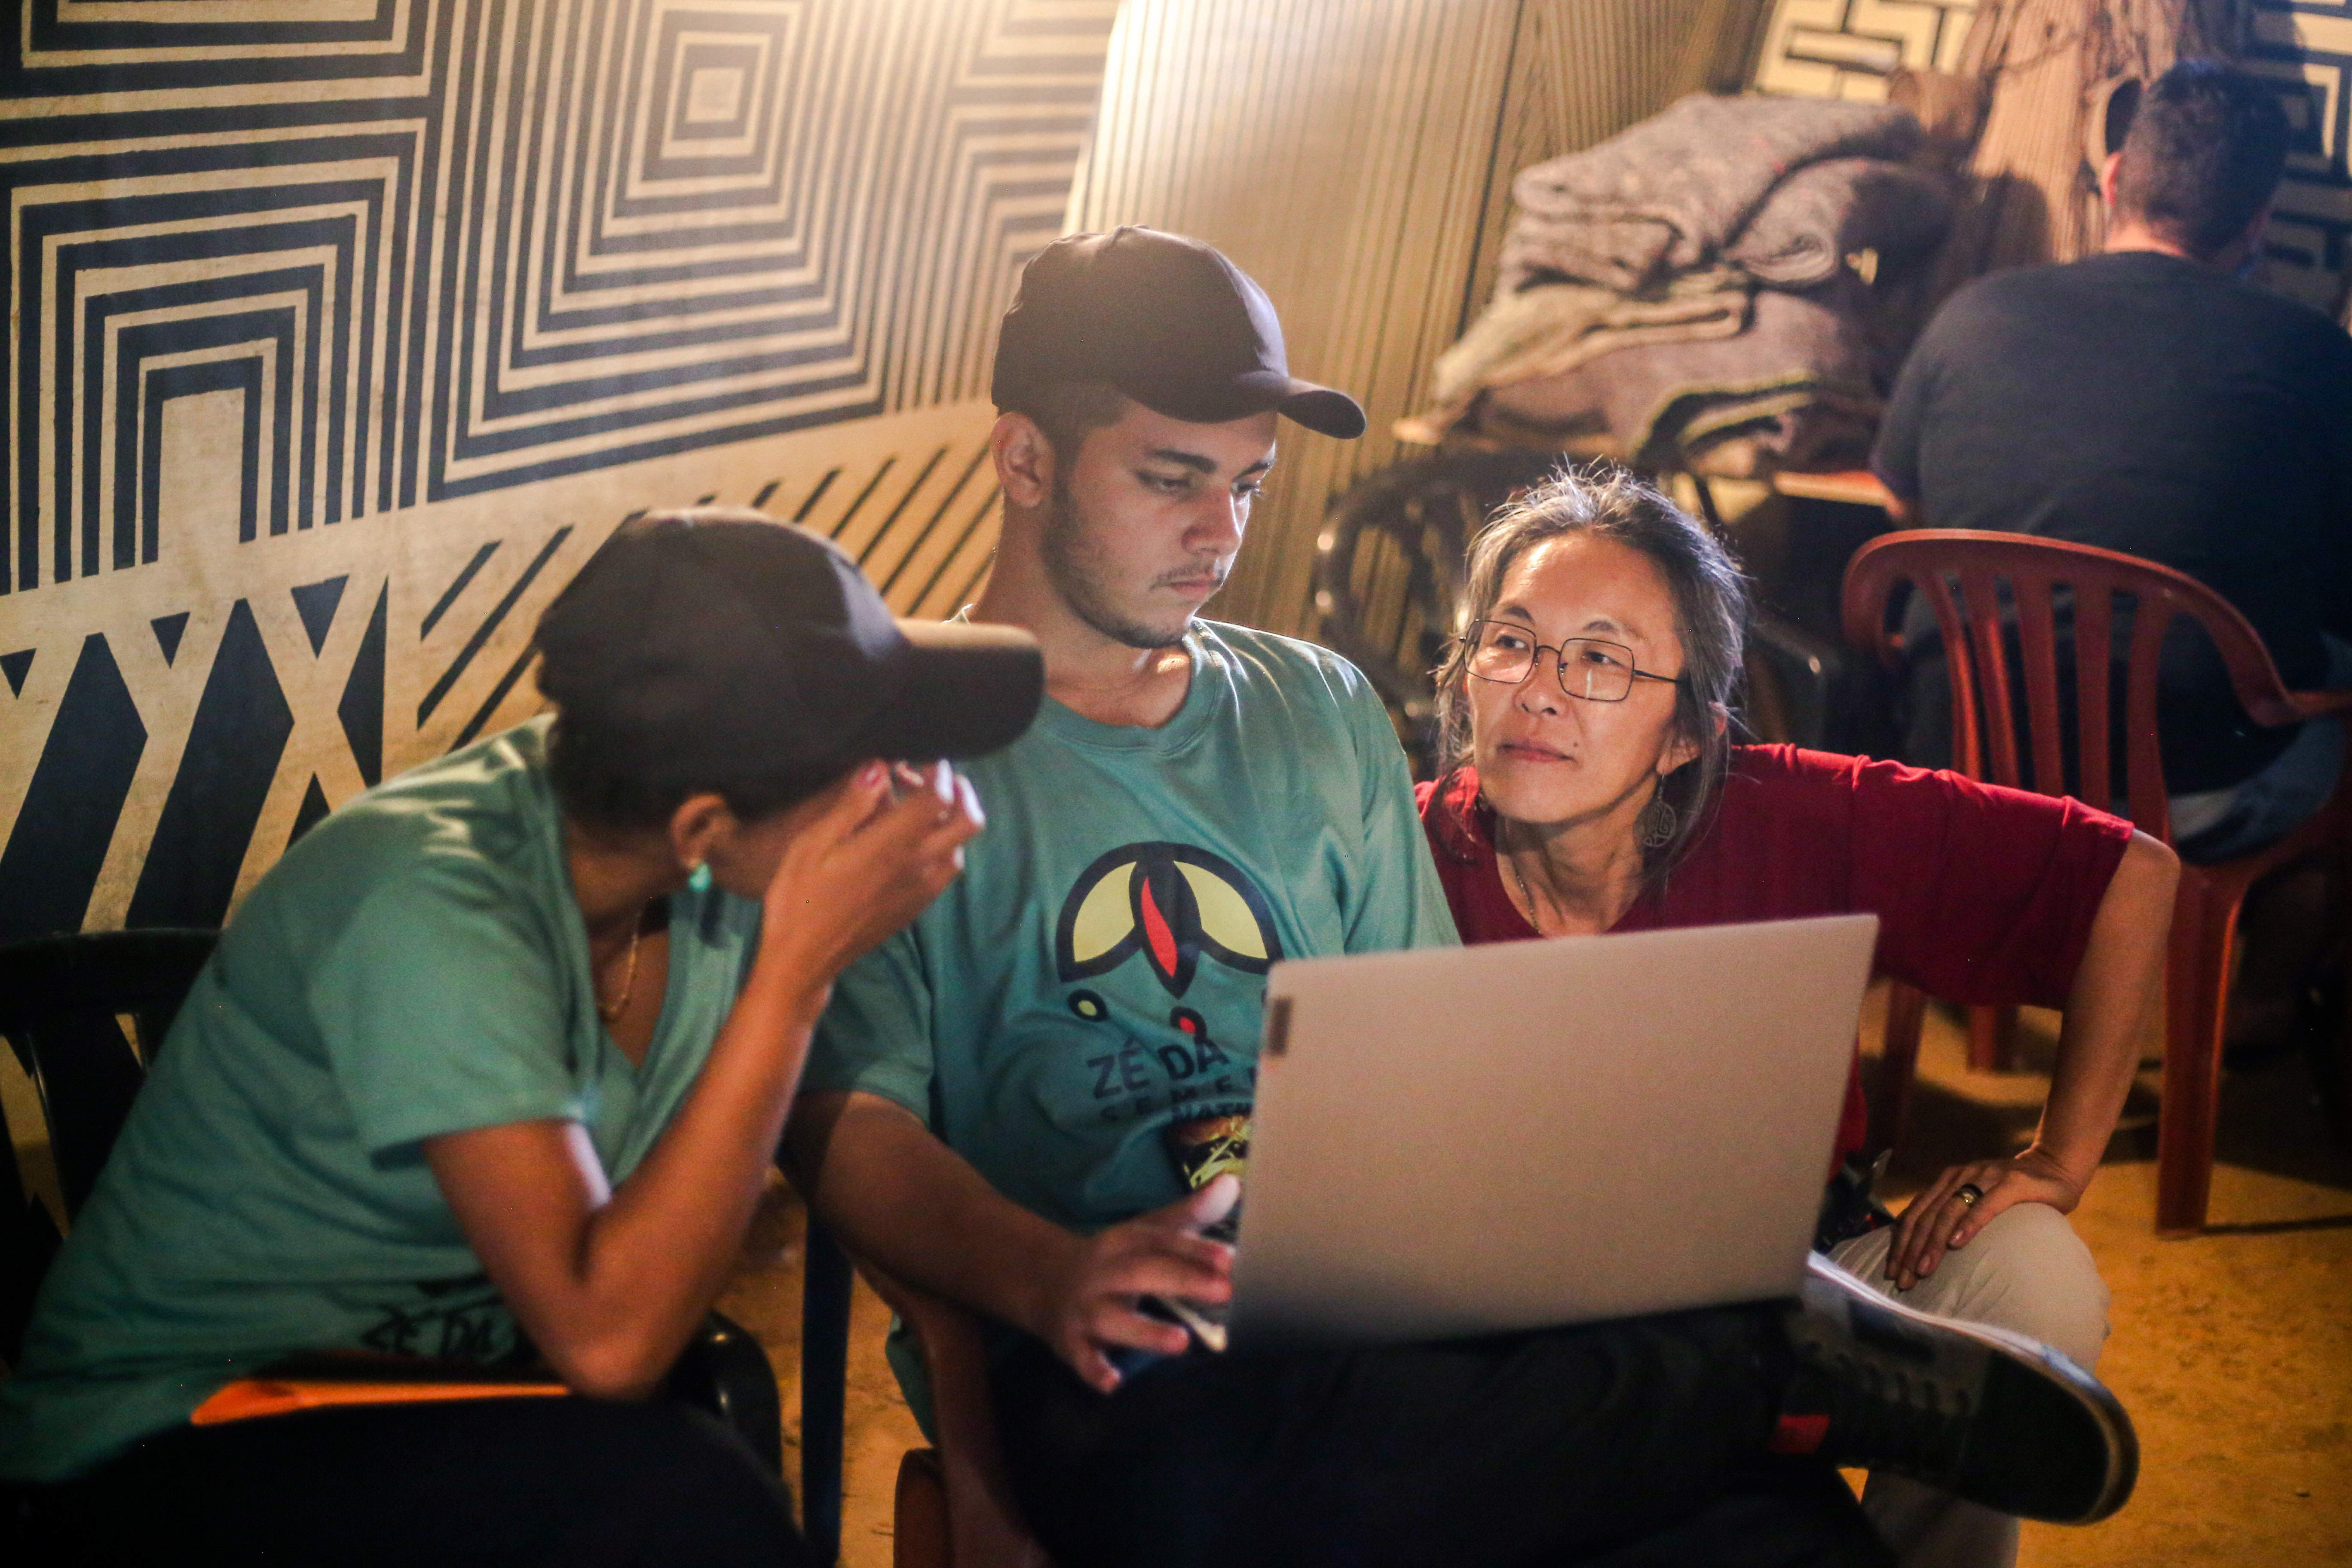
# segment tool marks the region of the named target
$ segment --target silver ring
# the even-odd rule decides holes
[[[1983,1190],[1974,1183],[1961,1184],[1953,1194],[1965,1206],[1972,1208],[1984,1195]]]

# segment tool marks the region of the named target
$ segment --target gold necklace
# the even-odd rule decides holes
[[[625,1014],[633,996],[638,966],[639,946],[643,932],[644,921],[642,912],[633,928],[628,949],[625,982],[619,999],[608,1007],[602,997],[595,975],[592,968],[592,989],[596,1011],[601,1021],[609,1026]]]
[[[1536,904],[1527,880],[1513,858],[1500,846],[1498,831],[1497,837],[1497,851],[1510,869],[1527,906],[1527,919],[1530,927],[1541,934],[1541,930],[1536,909]]]

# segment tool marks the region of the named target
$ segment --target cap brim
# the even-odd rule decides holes
[[[1233,384],[1233,396],[1238,414],[1272,410],[1318,433],[1341,439],[1353,439],[1364,434],[1368,421],[1362,407],[1350,396],[1341,391],[1269,370],[1246,372]]]
[[[1355,439],[1367,429],[1367,415],[1350,395],[1338,390],[1268,370],[1258,370],[1206,386],[1181,388],[1119,383],[1120,389],[1149,408],[1173,418],[1198,423],[1222,423],[1267,412],[1276,412],[1316,432],[1341,439]]]
[[[1044,692],[1044,664],[1036,641],[1028,633],[1007,626],[902,620],[896,623],[907,644],[892,658],[898,676],[897,695],[862,737],[861,752],[895,760],[970,759],[999,751],[1020,737],[1034,719]]]
[[[1275,405],[1277,412],[1311,430],[1339,439],[1355,439],[1364,434],[1368,424],[1366,413],[1351,396],[1339,390],[1293,379],[1293,393]]]

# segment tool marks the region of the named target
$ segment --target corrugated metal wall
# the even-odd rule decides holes
[[[1281,311],[1295,373],[1345,387],[1367,405],[1373,428],[1360,443],[1338,443],[1286,426],[1276,478],[1261,504],[1241,566],[1213,614],[1295,634],[1308,630],[1315,538],[1328,498],[1398,454],[1387,426],[1419,403],[1430,367],[1489,289],[1510,175],[1527,163],[1597,141],[1698,86],[1739,80],[1762,5],[1755,0],[1126,0],[1112,38],[1096,140],[1072,195],[1071,224],[1086,231],[1131,221],[1192,234],[1220,246],[1265,286]]]

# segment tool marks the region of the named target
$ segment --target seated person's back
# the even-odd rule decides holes
[[[2291,688],[2333,684],[2322,632],[2352,636],[2352,531],[2343,512],[2352,480],[2352,338],[2317,311],[2242,283],[2233,275],[2256,250],[2284,158],[2286,128],[2271,89],[2244,74],[2191,61],[2152,86],[2124,152],[2110,158],[2103,181],[2114,216],[2107,252],[2072,263],[1996,273],[1961,290],[1935,319],[1907,363],[1891,401],[1873,465],[1922,525],[2024,533],[2116,550],[2175,567],[2213,588],[2248,616]],[[2202,636],[2175,628],[2163,688],[2167,779],[2174,793],[2221,790],[2256,774],[2288,748],[2294,732],[2252,726]],[[1914,723],[1914,761],[1941,761],[1937,720]],[[1913,630],[1931,625],[1915,605]]]

